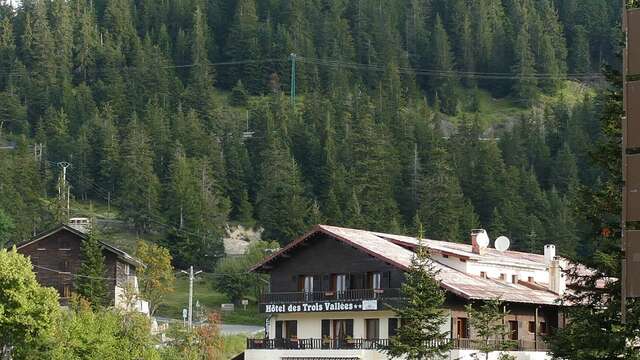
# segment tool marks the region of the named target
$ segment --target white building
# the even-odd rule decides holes
[[[388,359],[380,349],[402,324],[390,307],[402,302],[400,288],[418,242],[417,238],[323,225],[319,225],[255,267],[253,271],[270,274],[270,291],[261,298],[261,310],[268,314],[265,339],[249,339],[245,359]],[[566,280],[561,271],[566,262],[555,256],[555,246],[545,246],[545,256],[507,250],[508,244],[503,240],[498,243],[500,250],[490,247],[485,230],[473,230],[469,244],[463,244],[431,240],[421,240],[429,249],[435,267],[439,270],[438,279],[447,296],[444,308],[449,315],[442,328],[449,333],[455,349],[450,353],[451,359],[471,359],[477,343],[464,306],[471,302],[500,298],[508,312],[503,319],[512,344],[512,353],[520,360],[547,359],[545,337],[556,328],[563,326],[564,320],[557,301],[566,289]]]

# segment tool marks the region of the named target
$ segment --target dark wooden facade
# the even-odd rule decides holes
[[[59,292],[61,305],[67,305],[70,296],[75,290],[74,283],[77,277],[73,276],[79,272],[82,260],[81,253],[81,244],[86,235],[68,226],[61,226],[38,236],[18,246],[18,252],[30,257],[38,280],[41,285],[54,288]],[[104,276],[107,283],[111,301],[115,301],[115,286],[124,287],[126,280],[136,275],[136,263],[123,258],[124,253],[104,243],[102,251],[105,259],[106,272]]]
[[[395,294],[404,282],[405,276],[402,270],[344,242],[322,233],[317,233],[269,265],[270,283],[270,296],[263,297],[263,303],[286,302],[288,298],[293,302],[299,302],[295,295],[300,291],[300,278],[306,276],[314,276],[314,291],[320,291],[320,295],[313,292],[312,296],[322,296],[324,291],[331,290],[331,275],[336,274],[346,274],[348,279],[347,289],[365,289],[369,287],[364,281],[366,274],[374,272],[382,274],[381,289],[391,289],[380,294],[381,298],[387,294]],[[515,340],[527,343],[533,347],[538,346],[546,334],[559,326],[559,308],[555,306],[526,303],[504,303],[507,314],[504,318],[505,327],[513,326]],[[451,312],[451,338],[473,338],[477,335],[469,328],[468,316],[465,307],[471,301],[451,293],[447,293],[445,308]],[[299,299],[321,301],[315,298],[309,299],[310,294],[304,294]],[[358,294],[358,291],[347,291],[341,299],[345,299],[348,295]]]
[[[341,241],[320,233],[307,241],[291,252],[290,257],[282,260],[270,271],[271,281],[271,292],[295,292],[299,290],[299,276],[314,276],[314,289],[318,291],[330,290],[331,274],[347,274],[347,289],[366,289],[366,273],[378,272],[382,275],[381,288],[399,288],[404,280],[404,273],[390,264],[385,263],[374,257]]]

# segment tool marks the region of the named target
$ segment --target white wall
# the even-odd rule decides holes
[[[245,360],[280,360],[285,357],[306,358],[341,358],[354,357],[363,360],[392,360],[386,354],[373,350],[245,350]],[[524,351],[522,352],[505,352],[511,355],[515,356],[517,360],[550,360],[551,358],[547,353],[541,352]],[[472,350],[452,350],[446,359],[451,360],[477,360],[473,355],[478,353]],[[489,360],[497,360],[501,352],[493,352],[489,354]],[[483,354],[479,354],[479,359],[484,359]]]
[[[321,329],[322,320],[345,319],[354,319],[353,338],[365,338],[365,319],[379,319],[380,326],[379,333],[381,338],[388,338],[388,318],[398,317],[391,311],[370,311],[348,312],[301,313],[281,314],[275,314],[271,317],[269,329],[269,337],[273,339],[276,333],[275,328],[276,321],[297,320],[297,335],[299,339],[306,339],[313,338],[318,339],[322,338],[322,327]]]

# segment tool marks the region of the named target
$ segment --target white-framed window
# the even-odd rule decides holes
[[[381,277],[382,279],[381,273],[377,272],[372,274],[372,288],[375,289],[381,289]]]

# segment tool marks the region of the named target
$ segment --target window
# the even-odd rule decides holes
[[[129,276],[130,274],[130,265],[128,263],[124,263],[123,266],[124,270],[124,274],[125,276]]]
[[[518,282],[518,276],[516,275],[512,275],[512,283],[517,284]]]
[[[343,292],[347,290],[347,275],[345,274],[338,274],[334,275],[334,289],[338,292]]]
[[[313,276],[304,276],[304,275],[298,277],[298,291],[308,293],[313,292],[314,286],[314,280]]]
[[[547,334],[547,327],[546,322],[542,321],[539,324],[540,334]]]
[[[505,281],[506,279],[506,275],[505,273],[501,273],[500,275],[500,279],[501,281]]]
[[[509,335],[510,340],[518,340],[518,321],[514,320],[511,320],[508,322],[510,334]]]
[[[279,339],[285,338],[286,339],[290,339],[297,338],[297,321],[293,320],[288,320],[284,321],[276,321],[276,338]]]
[[[337,320],[333,320],[333,328],[332,326],[333,334],[333,339],[343,340],[348,337],[353,338],[353,327],[354,319],[339,319]]]
[[[62,296],[63,298],[67,298],[71,297],[71,284],[65,284],[63,285]]]
[[[289,339],[297,338],[297,321],[293,320],[291,321],[286,321],[284,322],[285,328],[285,336],[288,340]]]
[[[388,337],[396,336],[397,334],[398,329],[399,325],[399,319],[397,318],[389,318],[388,321]]]
[[[443,254],[443,258],[449,258],[449,255]]]
[[[534,333],[536,332],[535,325],[535,321],[529,321],[528,324],[528,332],[530,333]]]
[[[61,264],[61,271],[65,272],[69,272],[69,261],[67,260],[63,260]]]
[[[367,273],[367,288],[372,289],[381,289],[382,281],[382,277],[381,273],[377,272],[369,272],[371,273]]]
[[[468,319],[466,318],[457,318],[456,325],[456,334],[457,338],[469,338],[468,325]]]
[[[365,319],[365,323],[366,339],[368,340],[372,340],[379,339],[379,319]]]
[[[480,272],[480,277],[485,278],[487,278],[487,273],[483,271]]]
[[[529,276],[528,278],[528,282],[532,283],[534,282],[534,278],[533,276]]]

